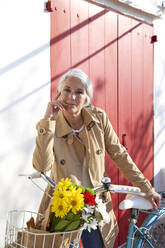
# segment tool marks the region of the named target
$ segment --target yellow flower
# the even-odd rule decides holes
[[[69,211],[68,205],[63,201],[56,201],[54,205],[52,200],[52,203],[51,212],[54,212],[56,217],[61,217],[61,218],[65,216]]]
[[[80,188],[76,189],[71,181],[71,179],[65,178],[67,179],[62,178],[62,179],[57,185],[53,194],[53,198],[52,203],[51,212],[54,212],[56,217],[63,217],[71,210],[75,215],[79,211],[84,207],[84,198],[82,194],[81,195],[82,189]]]
[[[71,193],[69,191],[61,189],[62,188],[56,188],[53,194],[53,199],[51,204],[52,204],[51,212],[54,212],[57,218],[59,215],[59,217],[63,217],[68,213],[69,209],[69,200]]]
[[[76,191],[76,188],[71,185],[67,190],[68,193],[71,193]]]
[[[69,199],[70,203],[70,208],[74,214],[77,214],[78,211],[82,210],[82,209],[84,206],[84,198],[82,194],[81,193],[82,190],[80,188],[76,190],[72,192],[72,193]]]
[[[70,191],[64,190],[61,188],[56,188],[53,194],[54,198],[54,202],[55,201],[63,200],[67,202],[68,201],[68,197],[70,197]]]
[[[73,183],[72,183],[71,179],[67,178],[66,179],[62,178],[60,182],[57,184],[56,188],[61,188],[66,189],[70,187]]]

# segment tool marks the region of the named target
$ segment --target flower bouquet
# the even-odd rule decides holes
[[[106,208],[101,199],[94,195],[94,191],[90,188],[85,188],[80,185],[75,185],[70,179],[66,178],[66,179],[62,178],[60,182],[56,186],[51,204],[51,209],[49,225],[48,230],[50,232],[68,232],[82,228],[83,229],[88,229],[89,233],[93,229],[97,229],[97,225],[101,226],[105,223],[110,223],[110,218],[107,212],[106,213]]]

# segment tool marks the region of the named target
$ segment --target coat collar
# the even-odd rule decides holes
[[[72,128],[69,126],[64,117],[62,111],[59,111],[57,116],[56,119],[56,127],[55,132],[57,137],[62,137],[71,133],[72,132]],[[87,129],[92,127],[95,123],[99,123],[100,122],[96,115],[94,111],[91,111],[91,108],[83,108],[82,111],[82,115],[84,119],[84,123],[86,127],[87,125]]]
[[[61,137],[67,135],[72,132],[72,129],[71,128],[66,121],[63,115],[62,111],[59,111],[57,116],[56,119],[56,125],[55,132],[57,137]]]

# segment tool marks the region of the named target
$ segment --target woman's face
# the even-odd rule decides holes
[[[87,97],[86,90],[84,87],[84,86],[80,80],[81,79],[79,79],[75,77],[68,77],[64,82],[62,86],[61,93],[61,98],[60,98],[65,104],[65,108],[67,112],[74,114],[79,114],[84,105],[87,101]]]

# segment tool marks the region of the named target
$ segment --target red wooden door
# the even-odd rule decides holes
[[[121,141],[127,148],[128,152],[145,176],[151,181],[153,180],[153,106],[153,91],[152,93],[153,85],[153,46],[151,43],[151,38],[153,30],[151,26],[144,24],[124,16],[119,16],[118,52],[118,69],[119,73],[118,82],[119,103],[118,107],[119,111],[119,136]],[[119,226],[120,230],[127,230],[128,226],[128,221],[123,221],[129,218],[128,211],[119,211]],[[124,178],[122,174],[119,174],[119,184],[128,184],[127,180]],[[119,236],[119,243],[122,244],[125,240],[125,236],[120,231]],[[124,200],[124,195],[119,195],[119,201]],[[143,216],[139,222],[142,222]]]
[[[131,130],[132,126],[132,88],[131,81],[132,83],[131,66],[131,19],[123,16],[119,16],[118,19],[118,112],[119,124],[118,122],[119,128],[119,136],[121,143],[127,148],[128,152],[132,146],[132,141],[130,135]],[[128,219],[128,211],[119,211],[119,217],[118,222],[119,228],[119,234],[118,236],[119,244],[121,244],[125,241],[126,235],[125,235],[128,228],[128,221],[124,221]],[[119,174],[119,184],[123,184],[128,185],[128,183],[122,174]],[[121,194],[119,196],[119,203],[123,200],[125,196]]]
[[[55,96],[58,81],[62,74],[71,68],[76,67],[83,69],[89,75],[92,80],[94,88],[94,93],[93,104],[104,109],[110,119],[115,130],[119,136],[120,140],[127,146],[128,151],[139,167],[150,180],[152,180],[153,172],[153,134],[153,120],[152,105],[153,101],[152,90],[153,68],[153,47],[150,41],[153,28],[149,25],[140,23],[131,19],[88,3],[86,1],[68,0],[52,0],[51,25],[51,45],[50,49],[51,63],[51,99]],[[127,214],[118,210],[118,205],[123,196],[112,194],[113,205],[121,232],[118,236],[115,247],[123,242],[126,236],[127,218]],[[113,184],[126,184],[128,183],[120,173],[110,158],[106,154],[106,167],[107,173],[113,180]]]

